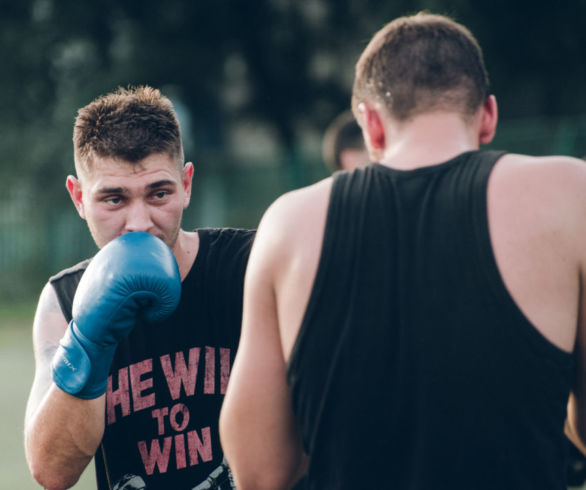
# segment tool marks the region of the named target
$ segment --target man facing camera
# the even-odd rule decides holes
[[[143,483],[145,488],[192,488],[207,480],[212,473],[226,475],[218,431],[218,417],[240,333],[243,277],[253,232],[233,229],[201,229],[189,232],[181,228],[182,216],[191,199],[193,164],[184,160],[179,123],[170,100],[151,87],[122,89],[97,99],[79,111],[74,128],[74,151],[76,176],[67,176],[66,187],[81,218],[85,220],[99,251],[97,255],[53,276],[42,291],[33,326],[36,372],[27,407],[25,425],[25,449],[32,476],[47,489],[72,487],[94,455],[97,483],[99,489],[121,488],[131,481]]]

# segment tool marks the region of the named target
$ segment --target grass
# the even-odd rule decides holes
[[[7,489],[31,490],[41,488],[31,477],[25,460],[23,438],[25,407],[34,372],[34,363],[32,349],[31,330],[35,307],[34,301],[10,305],[0,305],[0,385],[2,392],[0,399],[0,431],[4,443],[0,447],[0,488]],[[95,489],[93,473],[93,465],[90,465],[74,489],[85,490]]]

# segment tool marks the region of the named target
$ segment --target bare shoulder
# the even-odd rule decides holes
[[[51,284],[47,282],[40,296],[33,324],[33,343],[35,362],[35,374],[26,409],[26,426],[30,423],[33,415],[52,382],[51,371],[51,362],[61,339],[67,327],[67,322],[62,312],[54,289]]]
[[[291,191],[280,196],[266,211],[259,228],[259,234],[266,233],[265,229],[270,228],[271,234],[282,240],[289,240],[291,236],[310,231],[321,224],[326,216],[333,179],[329,177],[312,185]]]
[[[552,206],[556,203],[563,206],[570,204],[572,200],[583,201],[586,205],[586,162],[580,159],[566,156],[548,156],[538,157],[516,154],[507,154],[498,162],[491,177],[492,192],[505,200],[507,194],[511,200],[524,199],[529,199],[533,196],[536,201]]]
[[[297,264],[306,264],[315,262],[320,249],[327,213],[332,179],[328,178],[312,185],[289,192],[278,198],[266,211],[260,223],[252,249],[247,271],[249,277],[261,277],[265,280],[281,277]],[[251,271],[259,273],[253,275]]]
[[[489,180],[488,195],[489,219],[495,237],[500,229],[504,235],[518,239],[520,235],[538,237],[549,236],[548,240],[538,241],[544,244],[553,243],[568,256],[581,254],[580,250],[586,245],[586,228],[582,225],[586,214],[586,162],[579,159],[563,156],[532,157],[524,155],[509,154],[503,157],[497,164]]]
[[[586,161],[577,158],[565,156],[540,156],[540,157],[517,154],[508,154],[503,156],[497,167],[500,172],[511,177],[518,176],[529,178],[533,176],[538,179],[547,177],[562,181],[565,179],[577,179],[581,180],[586,178]]]
[[[35,315],[33,327],[33,339],[36,358],[39,364],[51,359],[67,327],[67,323],[59,304],[55,290],[50,283],[47,283],[41,293]]]

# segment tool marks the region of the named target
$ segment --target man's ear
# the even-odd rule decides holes
[[[85,214],[82,197],[82,193],[81,184],[77,178],[71,175],[69,175],[66,180],[66,187],[73,203],[78,213],[82,219],[85,219]]]
[[[498,121],[498,108],[496,99],[494,95],[490,95],[486,100],[483,106],[478,137],[480,144],[487,144],[491,142],[495,135]]]
[[[187,162],[184,166],[183,171],[183,175],[184,199],[184,209],[187,208],[190,202],[190,199],[192,187],[192,181],[194,173],[194,167],[192,162]]]
[[[381,114],[372,106],[368,103],[363,102],[358,105],[359,113],[360,111],[364,141],[371,161],[377,162],[382,160],[386,150],[387,144],[387,137],[384,124],[381,118]]]
[[[386,146],[386,138],[384,126],[379,113],[374,107],[367,103],[361,103],[358,108],[363,117],[365,138],[369,145],[376,150],[384,150]]]

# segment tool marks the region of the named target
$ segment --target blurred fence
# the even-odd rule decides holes
[[[0,303],[37,295],[48,276],[96,252],[96,250],[85,224],[79,217],[63,191],[64,198],[57,203],[39,203],[22,187],[4,191],[0,204]],[[279,195],[294,188],[312,183],[326,176],[327,171],[317,154],[301,156],[285,165],[238,162],[200,169],[196,166],[192,203],[185,216],[184,227],[191,228],[209,226],[232,226],[254,228],[268,205]],[[581,157],[586,156],[586,116],[573,118],[520,120],[502,122],[492,147],[509,151],[536,155],[559,154]],[[62,182],[46,184],[61,186]]]

